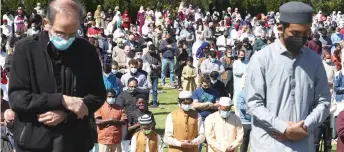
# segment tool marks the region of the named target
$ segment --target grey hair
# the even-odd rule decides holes
[[[55,20],[56,14],[61,13],[71,13],[72,10],[77,12],[77,14],[80,24],[81,24],[83,19],[85,16],[86,12],[84,7],[79,1],[75,0],[71,0],[64,3],[58,0],[54,0],[50,2],[48,6],[46,16],[51,25],[52,24],[53,24]]]

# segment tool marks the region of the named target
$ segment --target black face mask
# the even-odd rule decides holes
[[[14,128],[14,123],[12,122],[6,122],[6,126],[9,131],[12,132]]]
[[[243,61],[245,58],[246,57],[238,57],[239,60]]]
[[[284,37],[284,42],[286,47],[288,51],[295,53],[299,53],[301,49],[304,45],[307,39],[307,37],[301,37],[289,36],[285,38]]]
[[[156,54],[156,51],[152,50],[150,50],[149,53],[152,54]]]

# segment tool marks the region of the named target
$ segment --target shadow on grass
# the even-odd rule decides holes
[[[167,102],[161,103],[158,104],[160,105],[177,105],[177,99],[176,102],[171,102],[165,103]]]
[[[156,112],[155,111],[154,116],[159,115],[166,115],[170,113],[171,112],[165,111],[167,112]]]

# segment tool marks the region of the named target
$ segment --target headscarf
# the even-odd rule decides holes
[[[98,5],[96,10],[94,14],[94,18],[100,17],[101,15],[101,5]]]

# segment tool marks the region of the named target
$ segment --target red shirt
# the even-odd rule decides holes
[[[343,152],[344,150],[344,111],[340,112],[337,118],[336,125],[336,131],[338,135],[337,146],[337,151],[339,152]]]
[[[322,45],[320,41],[319,41],[312,40],[308,42],[308,47],[314,51],[318,54],[321,55],[322,53]]]
[[[122,126],[113,124],[113,125],[106,125],[101,126],[99,124],[97,128],[98,138],[98,142],[102,144],[117,144],[121,143],[122,137]],[[124,110],[118,105],[115,104],[111,106],[106,102],[104,102],[103,106],[99,109],[96,111],[94,115],[96,119],[100,119],[105,120],[110,118],[114,118],[116,120],[127,120],[127,115],[126,115]]]
[[[335,64],[337,70],[341,70],[341,61],[340,57],[336,58],[338,57],[332,56],[331,57],[332,62]]]
[[[91,28],[88,28],[87,34],[90,35],[95,36],[99,34],[100,32],[100,30],[99,29],[94,27],[89,27]]]

